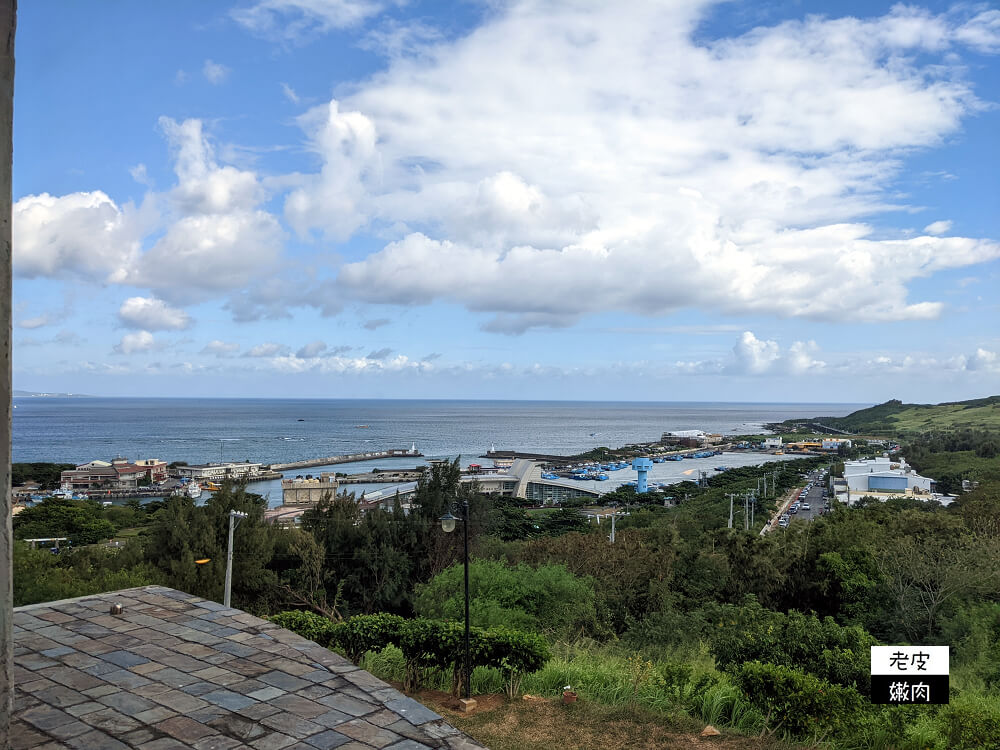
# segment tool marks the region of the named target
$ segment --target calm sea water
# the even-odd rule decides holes
[[[727,434],[759,432],[763,423],[801,417],[846,415],[867,404],[790,404],[485,401],[385,400],[316,400],[100,398],[35,398],[14,398],[13,425],[13,461],[83,462],[122,455],[131,459],[150,458],[197,463],[222,460],[246,460],[271,463],[390,448],[409,448],[413,443],[427,457],[473,459],[491,448],[563,454],[657,439],[664,431],[694,429]],[[413,459],[399,459],[394,465],[413,465]]]

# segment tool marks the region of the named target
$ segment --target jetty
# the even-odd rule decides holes
[[[385,458],[408,458],[424,456],[414,446],[409,449],[391,449],[309,459],[292,462],[271,464],[270,471],[277,472],[321,466],[367,461]]]

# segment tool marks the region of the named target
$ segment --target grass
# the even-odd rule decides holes
[[[445,717],[447,721],[492,750],[593,750],[672,750],[676,748],[694,749],[721,747],[736,750],[774,750],[798,747],[774,739],[725,734],[721,736],[703,738],[698,735],[705,725],[701,721],[685,717],[665,717],[660,713],[639,707],[607,706],[581,698],[577,703],[566,705],[557,700],[528,696],[522,699],[486,701],[476,713],[467,715],[454,711],[447,697],[433,693],[421,693],[417,697]]]

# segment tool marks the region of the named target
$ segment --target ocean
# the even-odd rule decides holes
[[[12,452],[14,462],[44,461],[78,463],[121,455],[130,459],[149,458],[196,463],[227,461],[282,462],[415,445],[426,459],[460,457],[464,465],[491,449],[570,455],[601,446],[613,447],[658,439],[664,431],[696,429],[723,434],[761,433],[764,423],[816,416],[843,416],[869,404],[498,401],[421,400],[82,398],[26,397],[14,399]],[[350,473],[369,469],[413,466],[424,461],[404,458],[295,471],[288,476],[332,470]],[[280,499],[280,482],[261,483],[253,489]],[[359,485],[348,488],[358,493],[383,485]]]

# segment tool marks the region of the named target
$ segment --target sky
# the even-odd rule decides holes
[[[128,396],[453,398],[804,402],[944,401],[1000,394],[1000,6],[996,3],[659,0],[607,3],[584,0],[262,0],[150,3],[35,0],[19,8],[16,50],[14,168],[14,385],[17,389]]]

